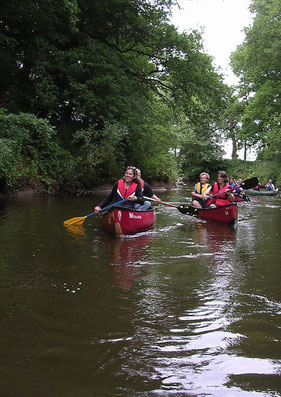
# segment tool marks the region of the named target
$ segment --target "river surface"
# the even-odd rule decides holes
[[[239,204],[238,223],[233,227],[201,221],[182,214],[176,209],[159,204],[154,205],[157,215],[156,227],[152,230],[135,236],[118,238],[108,236],[101,226],[101,215],[89,217],[77,231],[63,227],[63,220],[91,213],[101,196],[81,198],[38,196],[0,200],[0,298],[1,326],[0,397],[26,397],[199,396],[242,397],[281,396],[281,197],[251,197],[252,202]],[[178,205],[184,203],[191,190],[184,188],[158,194],[162,200]]]

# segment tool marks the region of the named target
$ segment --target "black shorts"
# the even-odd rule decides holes
[[[207,208],[207,201],[204,200],[200,198],[195,198],[191,201],[196,201],[200,204],[202,208]]]

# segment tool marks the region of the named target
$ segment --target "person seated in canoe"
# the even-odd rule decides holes
[[[137,204],[141,205],[137,210],[145,210],[144,205],[144,200],[141,187],[137,177],[137,172],[136,167],[128,166],[125,171],[124,177],[116,182],[113,187],[111,193],[96,206],[93,210],[97,213],[103,208],[112,202],[117,202],[123,199],[127,198],[127,200],[120,205],[127,207],[134,209]]]
[[[207,205],[209,208],[213,208],[230,204],[230,203],[235,201],[235,198],[233,193],[229,190],[228,179],[227,175],[225,171],[218,171],[217,177],[217,181],[213,183],[212,187],[206,190],[204,194],[205,197],[208,198]]]
[[[230,175],[229,179],[229,183],[228,183],[230,188],[232,189],[233,188],[236,186],[238,186],[238,184],[232,175],[231,177]]]
[[[253,188],[254,191],[260,191],[260,189],[262,185],[259,183],[258,184],[258,185],[254,187]]]
[[[274,191],[275,189],[275,187],[273,183],[272,179],[269,179],[267,184],[265,186],[268,192],[269,191]]]
[[[235,195],[237,195],[242,197],[244,194],[244,190],[241,185],[242,185],[243,181],[243,179],[239,179],[233,183],[235,184],[233,185],[229,183],[229,186],[231,189],[236,186],[237,186],[237,188],[231,192]],[[230,177],[229,180],[230,182]]]
[[[199,176],[200,181],[195,185],[194,190],[192,193],[192,200],[191,205],[197,208],[206,208],[207,206],[207,197],[204,196],[205,191],[210,188],[212,187],[209,185],[209,180],[210,178],[208,173],[206,172],[202,172]]]
[[[159,202],[162,200],[156,195],[155,195],[150,185],[141,178],[141,170],[137,168],[137,177],[139,182],[141,186],[143,196],[151,198]],[[145,210],[150,208],[151,207],[151,203],[150,202],[146,200],[143,205],[142,208],[142,210],[146,209]],[[139,209],[140,205],[136,203],[135,208],[138,209]]]

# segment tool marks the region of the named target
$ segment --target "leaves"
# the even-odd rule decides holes
[[[270,151],[271,155],[276,154],[281,150],[279,139],[277,137],[280,133],[280,123],[281,101],[280,93],[281,87],[281,65],[280,61],[281,45],[281,5],[280,1],[274,0],[253,0],[250,7],[255,16],[252,27],[246,28],[246,37],[244,43],[232,54],[232,64],[234,71],[241,79],[240,94],[242,100],[245,106],[242,119],[243,126],[240,135],[253,144],[259,144],[260,150]]]

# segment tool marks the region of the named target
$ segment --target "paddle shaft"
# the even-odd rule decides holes
[[[114,202],[114,203],[107,206],[98,211],[98,213],[103,212],[107,210],[124,202],[129,199],[126,198],[124,199],[123,199],[117,202]],[[91,216],[96,214],[96,212],[94,212],[86,216],[87,217]]]
[[[225,193],[233,191],[239,188],[248,189],[252,188],[258,185],[258,179],[255,177],[248,179],[242,182],[242,184],[229,189]],[[214,195],[211,195],[210,198],[216,197],[217,196],[223,193],[221,192]]]
[[[65,225],[80,225],[89,217],[101,212],[103,212],[128,200],[127,198],[126,198],[119,201],[113,203],[103,208],[97,212],[93,212],[85,216],[81,217],[77,217],[69,219],[65,221],[64,222]]]
[[[162,204],[165,205],[176,208],[178,208],[177,206],[166,202],[161,201],[148,197],[144,196],[144,199],[157,202]]]

